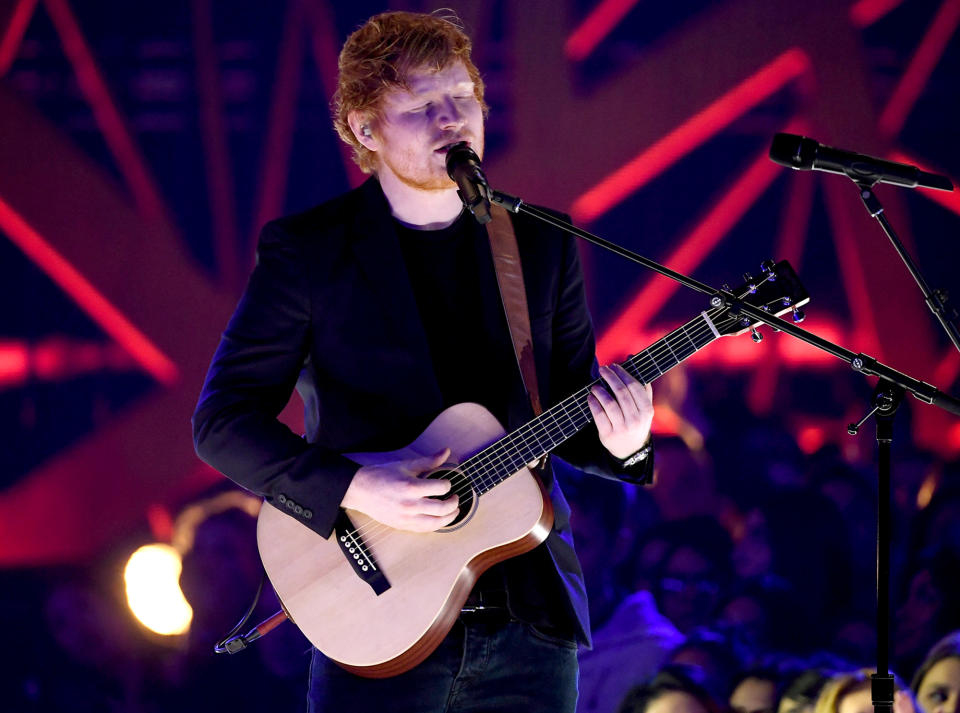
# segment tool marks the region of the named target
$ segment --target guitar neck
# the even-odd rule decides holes
[[[461,464],[461,468],[473,479],[479,493],[483,494],[522,468],[526,464],[535,462],[553,450],[594,420],[586,401],[590,389],[602,380],[597,379]],[[643,350],[624,361],[621,366],[631,375],[642,383],[651,383],[721,336],[714,325],[714,320],[721,310],[704,312]]]

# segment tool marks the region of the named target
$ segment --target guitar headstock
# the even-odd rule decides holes
[[[759,308],[776,316],[781,316],[789,312],[793,313],[793,321],[800,323],[805,317],[802,307],[811,300],[795,272],[788,262],[784,260],[779,262],[765,261],[761,266],[761,274],[755,278],[745,274],[745,283],[735,288],[727,290],[744,303]],[[762,323],[742,314],[734,314],[729,308],[721,306],[718,313],[711,312],[711,318],[721,336],[733,336],[752,330],[754,340],[759,342],[763,337],[755,328]]]

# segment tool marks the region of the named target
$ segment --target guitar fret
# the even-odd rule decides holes
[[[545,411],[536,418],[512,432],[465,462],[461,467],[468,468],[479,494],[485,493],[529,463],[534,462],[557,447],[594,420],[587,401],[590,388],[602,380],[597,380]],[[717,338],[717,333],[705,312],[676,329],[623,363],[623,368],[641,382],[650,383],[694,354],[704,346]]]
[[[682,325],[680,330],[686,338],[691,344],[694,347],[694,351],[696,351],[700,348],[693,340],[689,335],[686,329],[686,325]]]

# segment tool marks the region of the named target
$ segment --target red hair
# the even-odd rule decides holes
[[[474,85],[474,92],[485,112],[483,81],[470,56],[472,45],[456,15],[449,11],[442,15],[436,13],[426,14],[398,11],[379,14],[371,18],[349,36],[339,56],[338,85],[332,101],[334,126],[341,139],[353,147],[355,161],[364,172],[371,173],[375,167],[375,155],[357,140],[349,124],[349,115],[355,112],[361,114],[365,123],[381,118],[382,98],[386,92],[395,89],[407,89],[406,78],[411,71],[423,68],[439,71],[458,61],[463,62]]]

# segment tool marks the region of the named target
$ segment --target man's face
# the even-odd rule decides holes
[[[445,172],[446,148],[452,143],[467,141],[479,157],[483,155],[484,130],[482,108],[475,95],[473,83],[463,63],[458,61],[439,71],[424,69],[412,71],[407,78],[409,91],[400,89],[388,91],[383,98],[382,119],[371,127],[378,159],[378,173],[391,172],[403,183],[414,188],[430,191],[447,190],[455,185]]]

